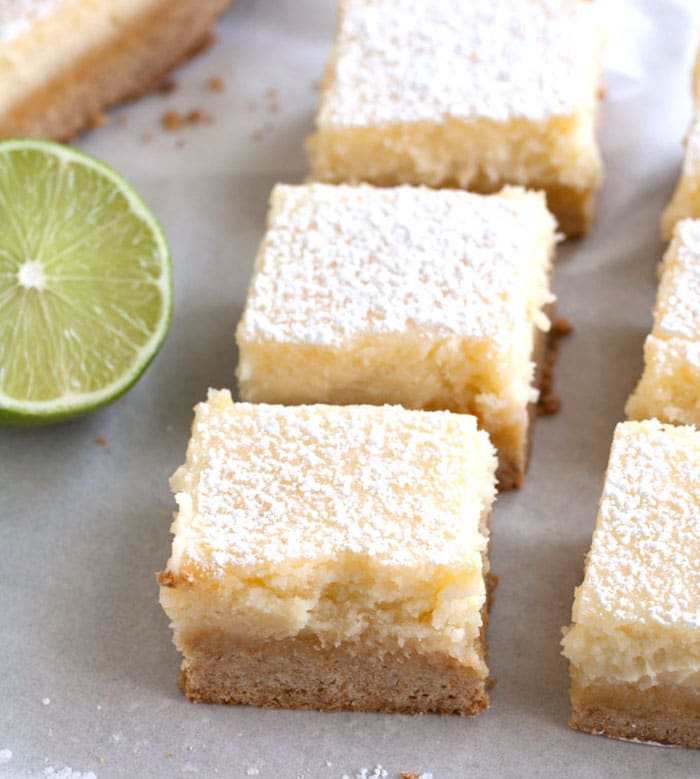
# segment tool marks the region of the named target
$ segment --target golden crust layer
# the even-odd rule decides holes
[[[412,650],[394,648],[381,654],[363,647],[362,638],[333,647],[322,647],[314,636],[308,635],[245,644],[221,631],[206,629],[189,636],[177,684],[189,700],[196,702],[252,705],[270,708],[306,709],[332,711],[349,710],[412,714],[431,713],[474,715],[489,706],[488,678],[447,655],[437,652],[424,653]],[[485,662],[488,648],[485,638],[489,611],[498,581],[496,576],[486,575],[487,598],[481,611],[482,626],[476,646],[480,659]],[[177,586],[167,570],[157,575],[161,587]]]
[[[311,709],[332,711],[353,710],[410,713],[435,712],[468,715],[477,713],[488,705],[487,680],[453,658],[437,653],[391,651],[382,655],[370,650],[363,651],[361,643],[322,648],[312,637],[274,640],[246,646],[204,632],[199,638],[197,649],[188,648],[179,679],[179,686],[190,700],[200,702],[254,705],[275,708]]]
[[[82,130],[94,124],[105,109],[118,102],[136,97],[156,87],[165,73],[206,46],[210,38],[212,26],[231,0],[163,0],[157,7],[146,12],[121,32],[107,47],[101,46],[73,62],[70,68],[54,74],[52,79],[29,95],[0,119],[0,138],[15,137],[41,137],[66,141]]]
[[[617,738],[694,748],[700,748],[700,691],[686,690],[676,685],[659,685],[642,690],[634,684],[599,680],[585,685],[573,668],[572,671],[570,726],[586,732]]]

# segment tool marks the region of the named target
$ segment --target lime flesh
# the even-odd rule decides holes
[[[120,176],[98,160],[59,144],[25,139],[0,142],[0,422],[34,424],[53,422],[84,414],[119,397],[139,378],[162,344],[168,330],[172,308],[172,273],[168,248],[161,229],[140,198]]]

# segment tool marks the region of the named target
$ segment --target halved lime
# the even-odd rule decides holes
[[[168,330],[172,308],[172,272],[168,248],[162,230],[141,199],[117,172],[95,159],[63,145],[43,141],[22,139],[0,142],[0,421],[25,424],[53,422],[84,414],[117,398],[139,378],[162,344]]]

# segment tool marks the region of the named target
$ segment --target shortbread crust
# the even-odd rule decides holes
[[[487,702],[483,631],[485,622],[488,518],[494,494],[495,457],[491,445],[472,417],[444,412],[414,412],[396,407],[286,407],[232,403],[229,392],[210,392],[208,402],[198,405],[186,463],[172,479],[180,511],[173,527],[175,538],[167,570],[160,575],[161,603],[173,621],[176,644],[184,655],[181,683],[192,699],[320,708],[360,708],[409,711],[439,710],[472,713]],[[335,675],[341,666],[355,678],[355,693]],[[382,678],[387,691],[405,677],[403,685],[379,702]]]

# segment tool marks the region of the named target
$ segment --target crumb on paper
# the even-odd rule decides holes
[[[48,697],[44,697],[43,699],[42,697],[42,703],[45,707],[46,706],[50,705],[51,701],[52,700]]]
[[[186,120],[188,124],[212,124],[215,120],[213,115],[199,108],[196,108],[189,111],[186,116]]]
[[[606,87],[602,85],[598,87],[597,92],[597,98],[600,100],[606,99],[608,91]]]
[[[274,125],[270,123],[267,123],[261,127],[260,127],[253,131],[251,135],[251,139],[255,142],[261,142],[268,135],[272,133],[274,129]]]
[[[167,760],[173,760],[174,756],[172,752],[168,752],[165,756]]]
[[[209,77],[207,81],[207,86],[210,91],[215,92],[220,92],[224,91],[224,81],[218,76],[214,75]]]
[[[213,124],[215,120],[214,116],[205,111],[200,108],[195,108],[183,113],[170,109],[164,112],[161,117],[161,124],[164,129],[170,132],[176,131],[188,125]]]
[[[173,93],[178,87],[176,80],[171,77],[164,77],[161,81],[156,88],[157,92],[163,95],[168,95]]]
[[[11,761],[13,756],[13,752],[10,749],[4,748],[0,750],[0,764],[5,763]]]
[[[278,113],[279,109],[278,90],[274,87],[268,87],[265,91],[264,95],[266,100],[268,113]]]
[[[98,762],[101,764],[104,764],[105,762],[105,756],[102,754],[98,754],[100,755],[97,755]]]
[[[400,772],[400,779],[433,779],[433,774],[429,772],[419,774],[407,772]]]
[[[109,119],[106,113],[101,112],[94,116],[89,122],[89,126],[92,130],[103,126],[108,123]]]
[[[107,439],[101,436],[97,436],[95,440],[96,445],[101,446],[99,447],[104,447],[108,445],[108,443]]]
[[[494,689],[496,687],[497,681],[495,678],[489,678],[487,682],[487,689],[490,690]]]
[[[258,762],[251,764],[247,764],[245,771],[246,776],[258,776],[260,773],[260,769],[263,763]]]
[[[184,115],[181,114],[173,110],[166,110],[161,116],[161,124],[164,129],[168,131],[174,131],[181,128],[186,121]]]

